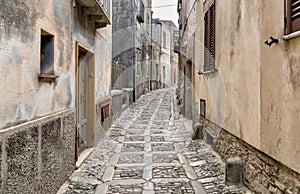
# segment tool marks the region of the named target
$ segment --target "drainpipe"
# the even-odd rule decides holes
[[[162,48],[162,22],[158,20],[157,23],[159,26],[160,24],[160,36],[159,40],[160,48],[159,55],[159,59],[160,71],[162,66],[161,62]],[[161,78],[161,71],[160,73],[160,80]],[[160,81],[161,83],[161,80]]]
[[[150,31],[151,43],[151,57],[150,62],[151,60],[150,67],[150,72],[149,87],[149,91],[152,91],[153,90],[152,85],[152,81],[153,71],[152,73],[153,67],[153,32],[152,25],[153,15],[153,11],[151,11],[151,22],[150,27],[151,27]]]
[[[133,40],[133,47],[131,47],[135,49],[132,49],[134,58],[133,69],[133,102],[137,101],[136,100],[136,55],[135,42],[136,36],[135,38],[135,33],[136,29],[133,27],[132,26]],[[133,25],[134,27],[137,21],[136,17],[135,2],[136,1],[132,0],[132,13],[134,13],[133,16],[134,20],[133,18]]]

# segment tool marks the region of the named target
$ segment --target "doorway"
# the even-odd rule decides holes
[[[76,161],[79,156],[85,149],[93,146],[94,124],[94,63],[94,54],[82,46],[77,42],[76,45],[76,122],[76,126],[77,124],[76,131]]]

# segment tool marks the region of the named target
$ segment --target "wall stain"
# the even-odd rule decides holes
[[[36,12],[30,10],[30,7],[32,7],[32,2],[30,1],[12,0],[14,1],[0,1],[0,22],[1,26],[4,30],[5,35],[3,36],[10,39],[17,36],[24,42],[27,42],[34,39],[33,27],[37,18]]]
[[[69,75],[68,78],[66,80],[67,90],[68,100],[66,104],[66,107],[69,108],[71,107],[72,99],[71,83],[71,79]]]
[[[300,68],[298,64],[299,64],[298,60],[297,60],[296,56],[292,55],[289,58],[289,62],[288,67],[290,71],[290,82],[294,90],[295,90],[300,87]]]
[[[281,143],[282,143],[282,139],[280,137],[277,141],[277,147],[278,149]]]
[[[236,11],[238,14],[237,13],[238,17],[237,15],[236,31],[239,31],[240,30],[241,18],[241,1],[238,1],[238,6],[236,6]]]

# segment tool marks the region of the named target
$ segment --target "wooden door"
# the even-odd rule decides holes
[[[94,122],[94,108],[95,104],[94,99],[94,55],[86,49],[82,47],[77,43],[76,50],[76,110],[76,118],[77,122],[76,139],[76,159],[78,158],[79,154],[87,148],[93,146]]]

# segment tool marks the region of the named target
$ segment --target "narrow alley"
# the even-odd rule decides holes
[[[267,194],[300,194],[300,0],[230,0],[72,0],[56,1],[42,0],[0,0],[0,110],[0,194],[179,194],[183,193],[206,194],[239,194],[244,193]]]
[[[229,187],[225,187],[225,165],[217,155],[211,150],[209,146],[198,140],[194,141],[191,140],[192,128],[192,121],[180,117],[176,110],[174,89],[165,89],[156,91],[143,96],[130,108],[125,111],[108,132],[107,137],[94,150],[90,157],[86,160],[82,166],[73,173],[69,179],[61,188],[58,193],[81,193],[114,194],[112,193],[128,194],[177,193],[245,193],[249,192],[245,188]]]

